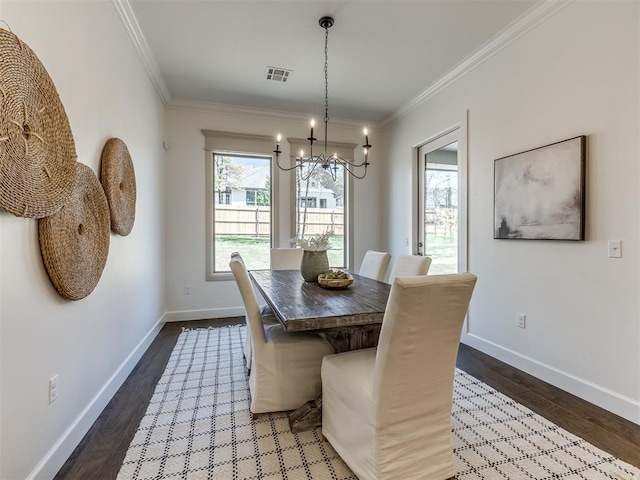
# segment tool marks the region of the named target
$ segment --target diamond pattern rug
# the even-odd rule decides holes
[[[146,413],[129,448],[117,480],[167,480],[171,479],[204,480],[358,480],[328,443],[322,441],[320,429],[296,434],[289,432],[287,413],[262,414],[253,422],[249,408],[249,390],[242,351],[245,333],[244,325],[182,331]],[[640,480],[640,470],[617,459],[548,421],[462,371],[456,370],[452,421],[457,480],[504,479],[585,479]]]

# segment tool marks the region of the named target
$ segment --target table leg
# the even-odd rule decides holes
[[[380,325],[369,325],[362,327],[347,327],[324,330],[317,333],[332,345],[338,354],[347,351],[373,347],[377,345],[381,327]],[[316,399],[307,402],[290,414],[289,419],[290,430],[294,433],[311,430],[322,425],[322,395],[320,394]]]
[[[357,327],[347,327],[335,328],[318,331],[317,334],[323,338],[332,345],[337,353],[373,347],[377,346],[381,328],[381,325],[368,325]]]
[[[322,395],[319,395],[316,399],[307,402],[289,415],[289,422],[291,433],[296,433],[311,430],[321,425],[322,405]]]

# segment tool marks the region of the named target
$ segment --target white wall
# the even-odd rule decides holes
[[[387,245],[393,254],[405,250],[403,239],[411,234],[411,192],[405,187],[411,180],[411,146],[459,122],[468,108],[469,216],[469,270],[479,278],[470,309],[469,331],[463,341],[640,424],[640,325],[638,296],[640,259],[638,254],[640,189],[639,180],[639,6],[637,2],[574,2],[384,130],[389,181],[386,195]],[[583,134],[588,136],[587,181],[587,241],[581,242],[493,240],[493,163],[494,159]],[[622,239],[624,256],[620,259],[607,259],[607,240]],[[516,327],[516,313],[526,313],[528,322],[525,331]]]
[[[202,129],[271,136],[275,137],[278,132],[284,137],[305,138],[308,134],[306,121],[279,120],[276,114],[261,116],[234,115],[212,111],[191,111],[171,109],[167,111],[166,137],[169,147],[167,158],[167,197],[165,210],[167,225],[167,266],[166,289],[168,320],[198,319],[242,314],[243,310],[240,296],[234,281],[205,281],[206,268],[205,255],[205,155]],[[370,155],[371,165],[364,180],[355,180],[354,193],[354,265],[358,268],[367,249],[378,249],[382,245],[380,188],[382,175],[381,155],[375,153],[376,145],[380,153],[380,134],[374,130],[369,137],[374,146]],[[288,246],[288,241],[293,235],[291,231],[289,196],[291,192],[288,172],[277,171],[278,178],[280,222],[279,227],[280,246]],[[329,129],[329,140],[336,142],[359,142],[362,136],[360,128],[344,127]],[[288,142],[282,141],[283,158],[288,158]],[[191,295],[185,295],[185,285],[191,285]]]
[[[66,110],[76,142],[78,160],[99,172],[101,150],[108,138],[119,137],[125,141],[133,159],[137,182],[137,204],[136,221],[130,236],[111,235],[109,256],[101,279],[93,293],[76,303],[63,299],[52,286],[43,266],[38,244],[37,221],[0,213],[0,328],[1,400],[0,479],[9,480],[32,478],[52,478],[119,386],[157,331],[165,307],[163,299],[163,168],[162,134],[164,129],[164,109],[111,2],[17,2],[2,0],[0,4],[4,21],[38,56],[51,76]],[[59,398],[49,406],[47,395],[49,377],[59,374]]]

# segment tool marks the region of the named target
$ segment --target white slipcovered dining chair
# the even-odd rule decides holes
[[[252,357],[251,338],[251,334],[250,329],[247,328],[245,338],[245,342],[243,352],[245,359],[247,370],[247,375],[249,375],[251,370],[253,355]],[[277,317],[272,313],[264,312],[262,315],[262,320],[265,325],[272,325],[278,323]],[[236,259],[246,268],[244,261],[238,251],[231,254],[231,259]]]
[[[399,255],[395,261],[391,271],[388,283],[393,284],[394,278],[399,277],[410,276],[427,275],[432,260],[429,256],[409,255]]]
[[[386,274],[391,257],[390,253],[368,250],[365,255],[358,274],[378,281],[383,281]]]
[[[299,270],[303,254],[303,249],[299,248],[270,248],[270,266],[271,270]],[[267,305],[262,308],[262,315],[264,316],[274,315],[270,307]]]
[[[451,434],[451,415],[456,358],[464,319],[476,281],[475,274],[463,273],[448,275],[397,277],[392,286],[383,321],[377,348],[350,351],[325,357],[322,364],[322,433],[360,480],[442,480],[454,477],[455,473]]]
[[[232,257],[229,265],[240,291],[245,308],[247,327],[251,332],[252,366],[249,377],[251,400],[250,409],[255,418],[259,413],[292,410],[317,397],[321,390],[320,369],[323,356],[334,353],[333,346],[315,334],[300,332],[288,334],[280,324],[264,325],[255,293],[252,287],[246,267],[240,258]]]
[[[303,249],[299,248],[271,248],[270,253],[270,260],[271,270],[295,270],[300,269],[300,266],[303,254]]]

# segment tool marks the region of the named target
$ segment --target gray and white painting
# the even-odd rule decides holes
[[[494,225],[494,238],[584,240],[584,181],[585,137],[582,136],[529,151],[495,160]]]

